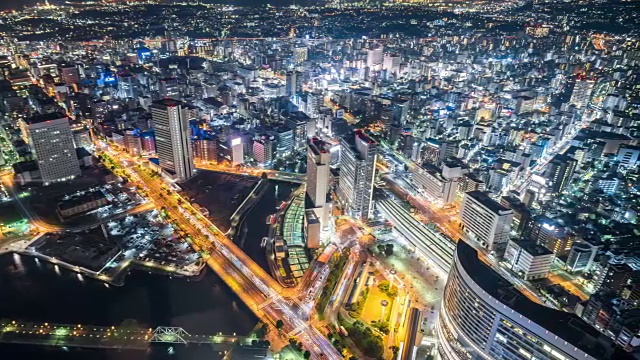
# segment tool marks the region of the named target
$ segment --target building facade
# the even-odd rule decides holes
[[[315,137],[308,140],[307,145],[307,181],[306,190],[308,195],[312,202],[314,207],[321,207],[325,205],[328,191],[329,179],[329,168],[331,157],[327,143]]]
[[[189,120],[197,117],[196,110],[185,103],[180,101],[168,99],[152,102],[151,109],[153,126],[155,133],[155,144],[156,150],[161,167],[169,172],[174,173],[178,181],[186,180],[192,176],[194,172],[193,151],[190,142],[190,137]]]
[[[460,217],[463,224],[463,229],[471,238],[477,242],[483,247],[500,255],[503,253],[509,239],[509,233],[513,216],[513,210],[506,208],[490,198],[484,192],[478,191],[472,191],[465,194],[463,199]]]
[[[35,156],[44,186],[54,183],[72,179],[80,174],[80,168],[73,139],[73,135],[68,118],[62,114],[58,113],[49,113],[51,114],[38,115],[21,121],[20,125],[24,139],[29,144],[31,149]]]
[[[461,240],[458,244],[445,289],[436,331],[439,338],[438,351],[442,360],[561,360],[580,359],[585,360],[628,359],[627,354],[615,346],[612,341],[574,314],[552,309],[533,302],[516,290],[514,286],[488,267],[478,257],[477,251]]]
[[[373,189],[378,148],[376,143],[368,137],[361,131],[356,131],[355,133],[344,136],[341,141],[340,179],[337,191],[337,195],[345,210],[350,215],[362,219],[368,219],[371,215],[373,209],[372,204]]]

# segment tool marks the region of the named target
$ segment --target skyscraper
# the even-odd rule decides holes
[[[325,205],[328,190],[329,176],[329,167],[331,156],[326,143],[318,138],[314,137],[307,141],[307,181],[306,190],[308,195],[312,202],[314,207],[321,207]]]
[[[465,194],[462,205],[460,216],[463,226],[464,231],[469,234],[472,239],[476,241],[483,247],[500,255],[504,252],[509,238],[509,234],[511,223],[513,219],[513,210],[507,208],[488,197],[486,193],[479,191],[472,191]]]
[[[48,185],[52,183],[69,180],[81,174],[73,140],[73,136],[68,118],[64,115],[60,113],[48,113],[50,114],[39,115],[26,119],[20,123],[23,136],[25,141],[29,143],[32,151],[35,155],[40,172],[43,184]]]
[[[340,177],[337,193],[340,201],[349,215],[362,219],[366,219],[371,217],[373,188],[377,155],[377,143],[371,139],[360,130],[356,130],[355,133],[349,134],[344,136],[341,141]]]
[[[574,173],[577,164],[577,160],[569,156],[561,154],[556,154],[549,163],[544,174],[545,178],[549,180],[550,189],[552,194],[557,194],[563,191],[568,185]]]
[[[569,102],[574,105],[578,108],[582,108],[586,107],[589,103],[594,86],[595,82],[594,80],[581,76],[579,76],[575,82],[574,88],[572,92],[571,97]]]
[[[163,78],[158,81],[158,89],[161,97],[166,98],[178,99],[180,96],[180,91],[178,79],[174,78]]]
[[[156,151],[162,168],[175,175],[176,180],[181,181],[190,178],[193,174],[194,168],[192,148],[189,143],[190,137],[189,120],[196,117],[196,110],[192,107],[185,103],[177,100],[166,99],[153,102],[151,106],[152,119],[155,132],[155,139]]]
[[[303,73],[296,71],[290,71],[286,73],[285,82],[285,92],[286,96],[292,96],[301,91],[302,91],[302,87]]]

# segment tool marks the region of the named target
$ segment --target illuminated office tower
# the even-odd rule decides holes
[[[518,291],[516,287],[486,265],[478,256],[477,251],[464,241],[459,240],[445,288],[436,331],[439,338],[438,351],[441,359],[446,360],[604,360],[612,359],[627,360],[632,358],[611,340],[574,314],[550,308],[533,301]]]
[[[372,205],[372,198],[375,175],[375,170],[377,155],[377,143],[371,139],[361,131],[358,130],[353,133],[344,136],[341,141],[340,178],[337,193],[339,199],[347,213],[354,217],[362,219],[367,219],[371,217],[373,208]]]
[[[72,179],[80,174],[80,168],[73,140],[73,136],[68,118],[64,115],[60,113],[48,113],[50,114],[37,115],[20,122],[20,125],[24,139],[28,142],[35,156],[40,172],[43,184],[48,185],[52,183],[64,181]]]
[[[163,78],[158,81],[158,89],[161,97],[165,98],[178,99],[180,98],[180,94],[179,83],[177,78]]]
[[[195,118],[197,114],[195,109],[183,102],[169,99],[154,101],[150,107],[152,115],[153,126],[155,133],[155,145],[161,167],[171,173],[175,175],[176,180],[181,181],[190,178],[194,172],[194,168],[192,148],[190,144],[190,137],[189,120]]]
[[[315,137],[307,140],[307,177],[306,190],[308,195],[312,202],[314,207],[321,207],[325,205],[328,190],[329,176],[329,167],[331,156],[326,143],[318,138]]]
[[[580,76],[576,79],[574,89],[573,89],[569,103],[574,105],[578,108],[585,108],[589,103],[594,86],[595,82],[594,80]]]
[[[561,154],[556,154],[549,163],[546,168],[544,175],[549,182],[551,194],[556,194],[561,193],[569,184],[577,165],[577,160],[569,156]]]
[[[117,93],[119,98],[129,98],[138,99],[138,88],[136,76],[134,74],[127,72],[122,72],[117,74],[118,91]]]

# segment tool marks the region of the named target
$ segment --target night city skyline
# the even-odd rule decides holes
[[[640,360],[640,45],[639,8],[631,1],[552,2],[545,0],[468,1],[387,0],[257,1],[243,0],[17,1],[0,4],[0,359],[222,359],[337,360]]]

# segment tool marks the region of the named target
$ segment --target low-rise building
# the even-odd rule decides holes
[[[543,278],[547,277],[555,257],[554,253],[544,247],[539,245],[532,241],[527,241],[509,240],[504,256],[504,260],[514,272],[525,280],[530,280]]]

